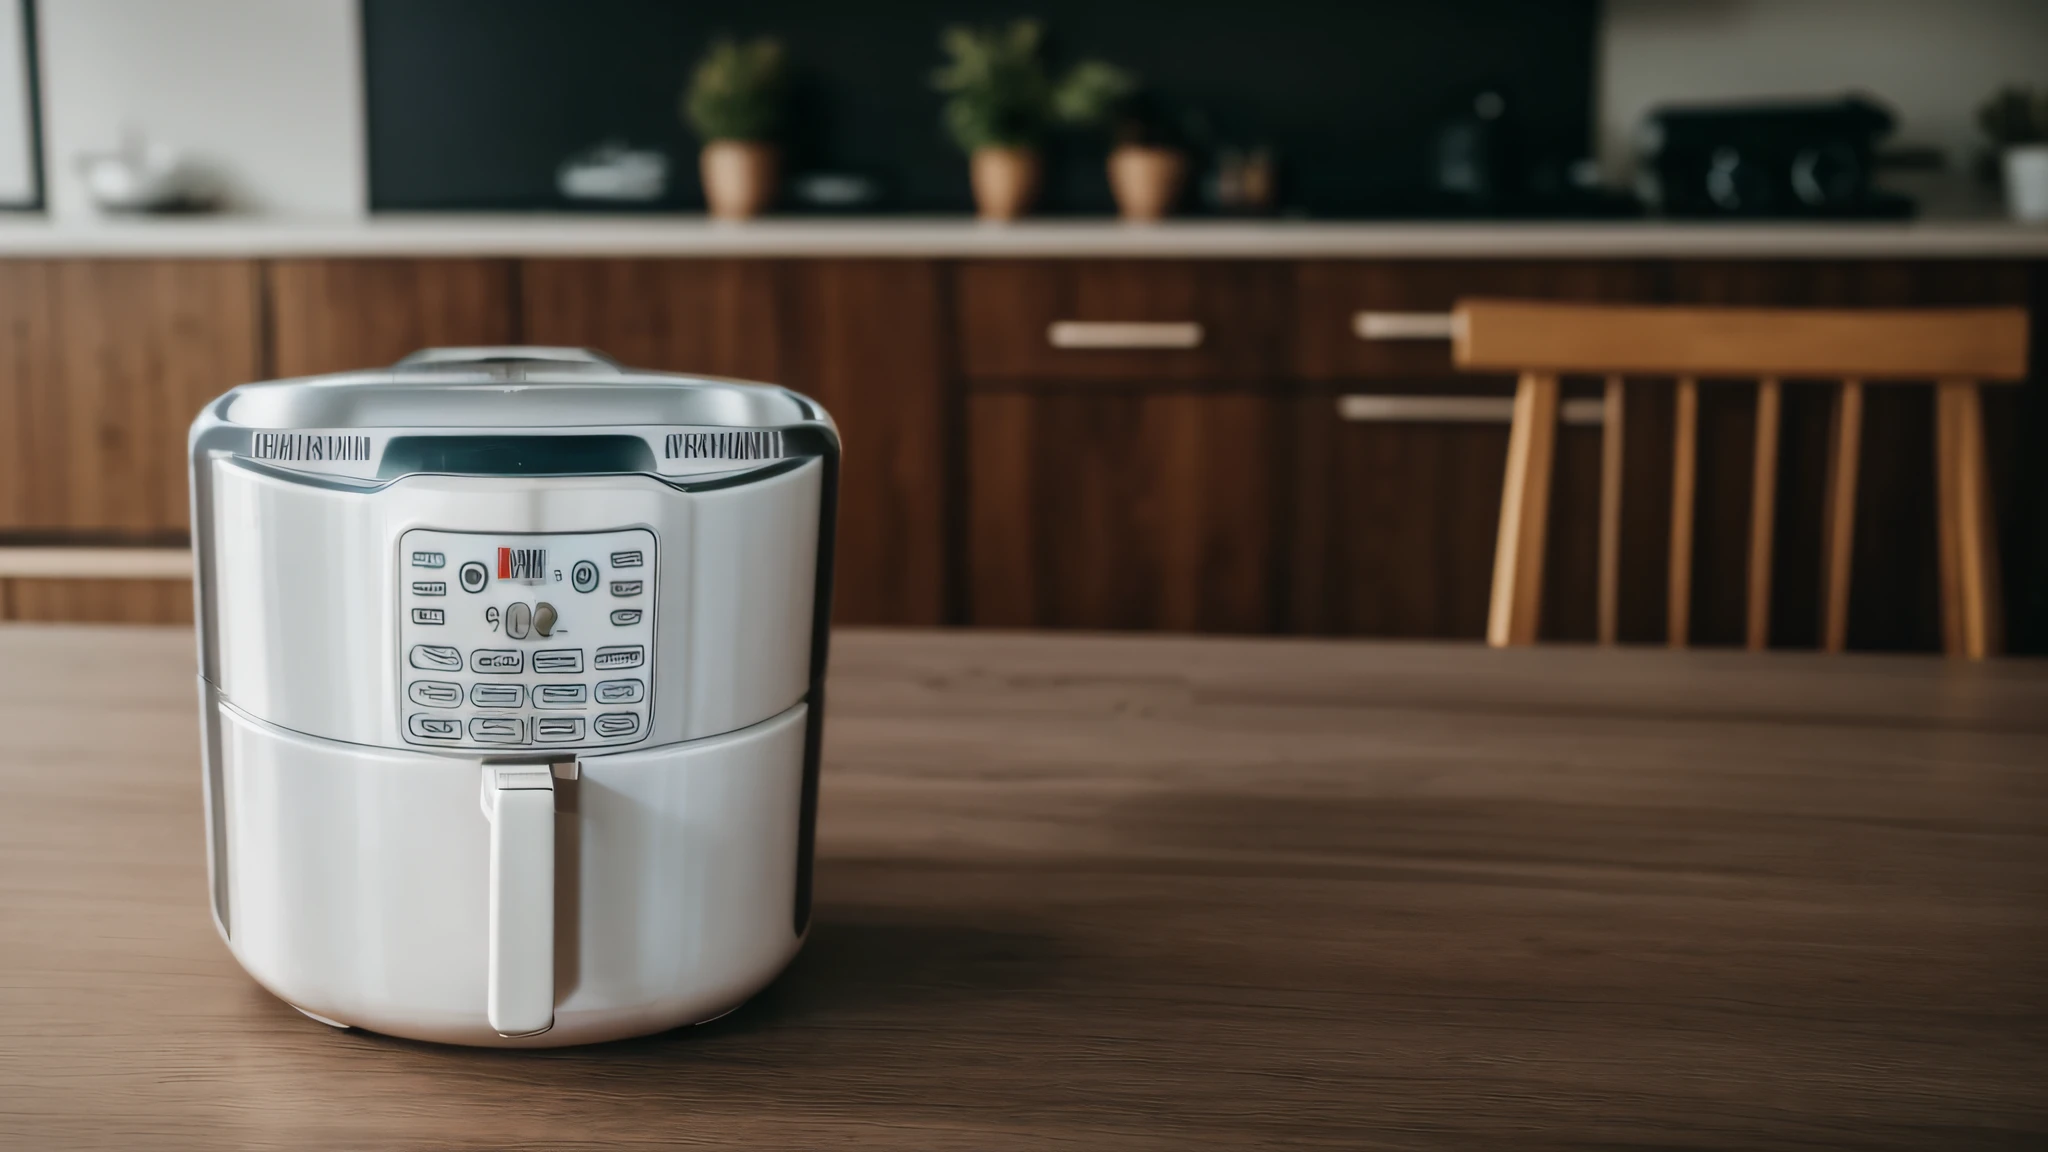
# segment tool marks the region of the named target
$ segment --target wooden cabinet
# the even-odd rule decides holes
[[[203,404],[228,388],[259,377],[257,271],[243,261],[0,261],[0,325],[7,351],[0,364],[0,530],[161,536],[181,534],[187,527],[185,432]]]
[[[333,259],[0,260],[0,542],[180,542],[186,529],[184,430],[201,403],[243,380],[381,365],[431,345],[524,343],[592,346],[636,366],[779,382],[820,398],[844,433],[835,620],[850,624],[969,624],[1475,638],[1483,632],[1506,444],[1506,424],[1402,420],[1344,398],[1506,397],[1509,380],[1455,372],[1446,340],[1361,340],[1359,314],[1444,315],[1460,296],[1852,306],[2022,303],[2048,318],[2048,265],[2008,261],[1419,260]],[[1930,390],[1893,385],[1867,388],[1850,610],[1852,648],[1937,648]],[[1743,629],[1754,386],[1715,381],[1700,394],[1691,617],[1695,643],[1737,643]],[[1989,447],[2012,651],[2048,647],[2048,516],[2044,411],[2037,383],[1987,395]],[[1663,639],[1674,409],[1669,381],[1630,381],[1622,494],[1621,639]],[[1808,646],[1817,634],[1820,523],[1831,393],[1787,381],[1781,435],[1772,617],[1775,644]],[[1561,431],[1546,562],[1545,637],[1586,640],[1594,631],[1599,426],[1573,423]],[[186,620],[190,594],[182,584],[0,580],[0,618]],[[1566,380],[1567,399],[1593,396],[1597,381]]]
[[[1287,628],[1299,633],[1414,638],[1480,639],[1484,636],[1508,438],[1507,422],[1354,419],[1346,400],[1362,395],[1385,396],[1385,386],[1361,383],[1344,387],[1317,386],[1306,389],[1291,405],[1294,447],[1286,480],[1291,504]],[[1598,426],[1568,425],[1560,429],[1553,493],[1552,531],[1546,557],[1545,639],[1584,640],[1593,637],[1599,450]],[[1508,390],[1475,383],[1454,387],[1401,384],[1399,397],[1486,396],[1506,401]]]
[[[788,267],[783,310],[792,337],[784,343],[780,381],[819,400],[835,418],[845,446],[838,503],[834,620],[846,624],[942,624],[951,618],[947,523],[958,488],[950,480],[949,404],[943,350],[941,269],[928,261],[811,261]]]
[[[1281,541],[1274,477],[1284,435],[1278,399],[1257,393],[1007,391],[978,393],[968,399],[968,622],[994,626],[1259,632],[1273,629],[1277,620],[1275,576]]]
[[[1286,269],[1259,262],[969,262],[955,270],[959,368],[966,390],[966,622],[976,625],[1249,632],[1272,630],[1279,620],[1278,567],[1283,533],[1276,483],[1286,430],[1282,414]]]
[[[1455,376],[1448,339],[1365,339],[1359,333],[1361,315],[1444,316],[1461,296],[1629,302],[1655,299],[1657,288],[1657,266],[1640,262],[1610,261],[1308,261],[1294,267],[1291,337],[1294,370],[1303,379],[1320,381],[1399,377],[1431,379]]]
[[[417,350],[438,346],[518,344],[516,263],[508,260],[305,259],[274,261],[269,267],[272,363],[268,370],[277,377],[308,375],[388,365]]]
[[[530,260],[521,265],[520,328],[526,343],[589,346],[632,366],[742,378],[785,385],[816,397],[834,415],[846,444],[839,491],[834,620],[844,624],[939,624],[947,619],[945,400],[940,269],[928,261]]]
[[[202,405],[230,386],[260,377],[259,277],[255,263],[235,260],[79,260],[0,261],[0,509],[0,540],[53,544],[183,542],[188,522],[186,431]],[[190,591],[182,582],[0,580],[0,610],[10,619],[190,620]]]
[[[1460,374],[1452,365],[1448,338],[1368,339],[1359,331],[1361,314],[1443,318],[1462,297],[1495,296],[1552,299],[1643,300],[1655,295],[1654,268],[1634,262],[1334,261],[1301,264],[1295,269],[1293,342],[1298,376],[1308,383],[1293,406],[1296,448],[1287,480],[1294,516],[1290,543],[1288,627],[1311,634],[1476,638],[1484,636],[1507,443],[1506,409],[1510,379]],[[1592,638],[1599,429],[1572,425],[1562,430],[1554,488],[1545,636],[1560,639]],[[1499,420],[1432,419],[1428,407],[1440,398],[1477,396],[1502,404]],[[1373,406],[1346,404],[1359,395],[1383,402]]]
[[[754,260],[600,259],[541,259],[522,262],[518,329],[523,343],[591,347],[635,367],[773,381],[784,378],[783,352],[788,334],[781,325],[779,288],[784,264]]]
[[[992,261],[962,263],[955,270],[960,371],[967,381],[1034,384],[1053,381],[1118,382],[1218,382],[1241,387],[1285,375],[1288,360],[1282,331],[1289,283],[1285,266],[1250,262],[1118,261]]]

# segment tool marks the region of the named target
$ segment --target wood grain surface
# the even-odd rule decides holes
[[[460,1050],[333,1031],[305,1020],[254,986],[216,938],[205,912],[190,636],[180,629],[0,628],[0,784],[0,1148],[591,1148],[726,1144],[900,1148],[2040,1148],[2048,1139],[2048,674],[2040,664],[1725,652],[937,633],[841,633],[834,653],[814,933],[789,972],[755,1001],[720,1022],[641,1041],[547,1053]]]
[[[1277,565],[1283,554],[1274,477],[1284,404],[1258,392],[1125,390],[1101,395],[1072,391],[977,392],[967,399],[967,507],[965,580],[970,623],[1002,627],[1133,628],[1225,632],[1267,632],[1277,627]]]
[[[517,271],[513,261],[483,259],[392,259],[283,259],[268,265],[272,360],[265,371],[275,378],[389,366],[408,354],[430,347],[517,344]]]
[[[186,437],[201,406],[234,385],[259,378],[259,273],[254,262],[234,260],[0,260],[0,532],[182,532],[188,524]]]
[[[947,385],[942,316],[943,275],[935,263],[903,260],[797,262],[785,268],[781,382],[814,398],[832,414],[845,448],[841,461],[835,565],[834,619],[845,624],[940,624],[948,622],[949,500],[956,499],[958,485],[950,483],[957,416]]]

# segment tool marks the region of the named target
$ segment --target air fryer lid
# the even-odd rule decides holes
[[[806,398],[782,388],[721,379],[623,369],[606,357],[581,349],[508,347],[433,349],[409,357],[389,369],[297,378],[241,386],[215,402],[195,439],[194,451],[220,451],[287,471],[380,483],[417,473],[563,475],[635,472],[671,476],[702,476],[819,454],[837,442],[828,417]]]

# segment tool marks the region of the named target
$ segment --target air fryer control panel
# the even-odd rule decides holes
[[[655,534],[645,529],[554,535],[477,534],[418,529],[403,534],[397,558],[402,737],[411,745],[483,751],[536,750],[632,744],[646,737],[651,713],[657,552]]]

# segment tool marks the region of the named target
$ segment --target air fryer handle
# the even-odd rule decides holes
[[[396,367],[415,367],[435,365],[513,361],[548,362],[601,366],[615,372],[622,370],[618,362],[591,349],[571,347],[508,345],[428,348],[412,353],[398,362]]]
[[[554,903],[555,809],[552,772],[546,767],[483,767],[480,802],[490,825],[490,857],[487,998],[487,1022],[504,1037],[547,1032],[554,1023]]]

